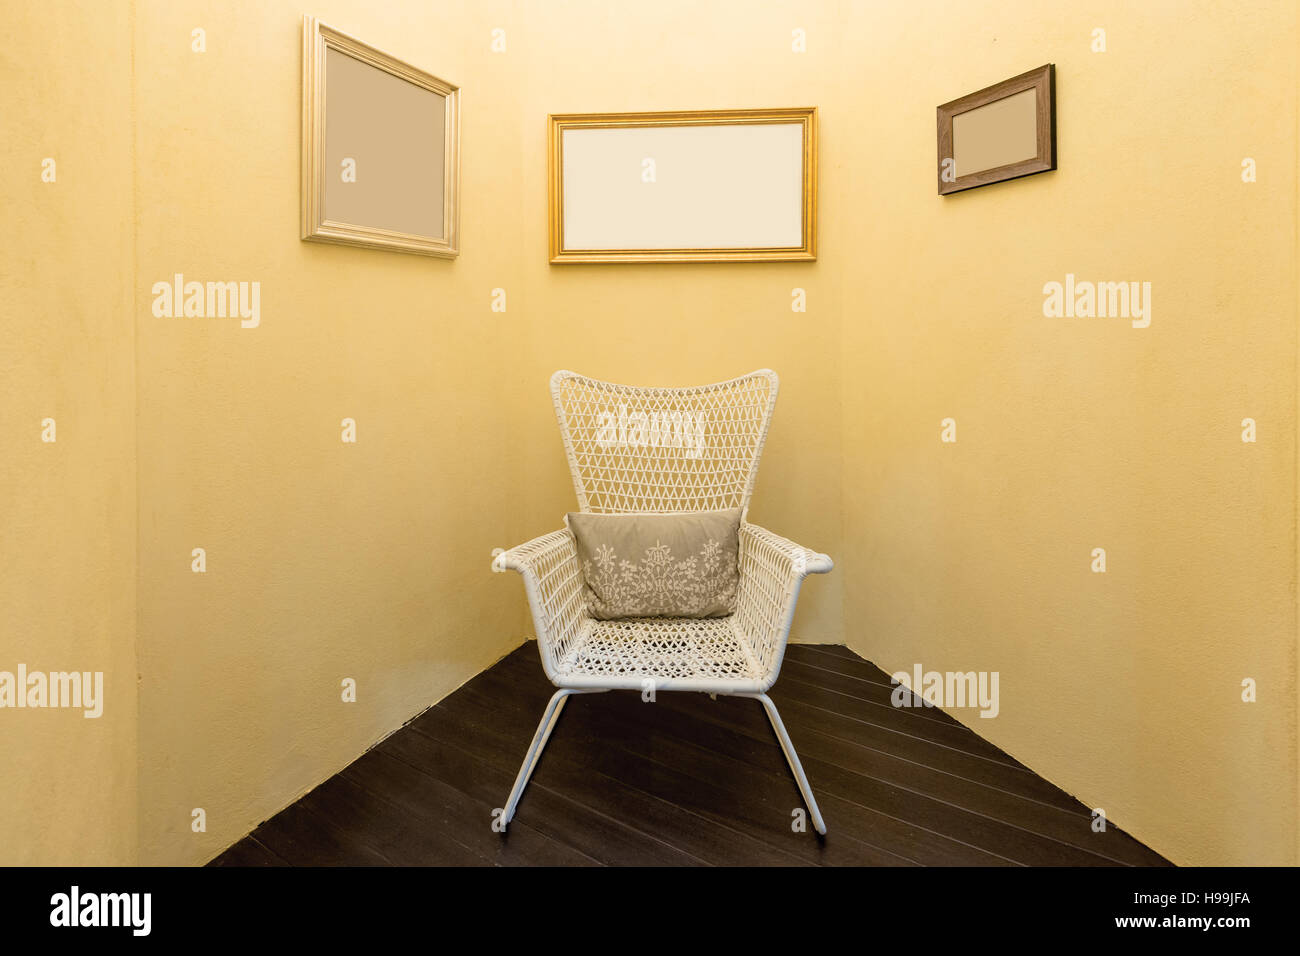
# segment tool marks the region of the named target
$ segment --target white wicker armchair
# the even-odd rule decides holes
[[[827,831],[809,784],[774,703],[765,693],[777,679],[803,577],[832,570],[832,559],[747,522],[747,510],[778,390],[778,375],[765,369],[723,383],[689,388],[632,387],[598,381],[561,370],[550,379],[553,399],[581,511],[600,513],[666,513],[733,508],[744,509],[739,538],[739,582],[736,613],[725,618],[600,620],[589,617],[584,597],[584,578],[574,541],[567,529],[550,533],[494,556],[493,571],[517,570],[523,577],[545,675],[558,689],[547,706],[503,812],[502,824],[508,824],[568,695],[613,690],[694,691],[756,698],[763,704],[819,834]],[[637,440],[630,443],[623,429],[611,434],[610,421],[635,422]]]

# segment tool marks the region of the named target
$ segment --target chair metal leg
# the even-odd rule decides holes
[[[520,799],[569,695],[579,693],[602,692],[604,688],[584,689],[570,689],[562,688],[551,697],[540,721],[531,744],[517,776],[502,815],[503,829],[512,819]]]
[[[826,835],[826,827],[804,771],[775,704],[765,692],[758,694],[741,694],[736,696],[753,697],[762,703],[776,734],[808,809],[814,826],[819,834]]]

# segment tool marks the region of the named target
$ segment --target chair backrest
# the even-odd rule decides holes
[[[758,466],[778,391],[778,376],[766,368],[722,383],[696,387],[640,387],[607,383],[562,370],[552,375],[551,388],[556,412],[581,511],[599,513],[653,512],[662,513],[747,507],[753,490]]]

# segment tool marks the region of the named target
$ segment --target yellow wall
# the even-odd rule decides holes
[[[2,714],[22,735],[0,734],[0,762],[25,771],[1,784],[0,861],[201,863],[514,646],[531,629],[517,578],[487,574],[488,551],[554,528],[574,500],[545,386],[559,366],[618,381],[685,385],[772,366],[784,385],[753,503],[753,519],[836,557],[837,571],[804,589],[794,639],[845,642],[886,669],[999,670],[1002,714],[974,727],[1180,864],[1297,861],[1296,504],[1296,26],[1294,6],[1278,0],[1221,12],[1215,3],[992,4],[750,2],[381,4],[139,0],[135,5],[29,3],[14,22],[23,59],[2,66],[36,91],[6,122],[4,145],[6,207],[18,210],[5,261],[33,264],[5,281],[5,322],[20,358],[4,408],[5,555],[3,668],[18,662],[109,670],[113,710],[98,723],[62,712]],[[547,112],[797,105],[820,107],[820,260],[811,264],[550,267],[545,260],[545,119]],[[463,255],[453,262],[298,241],[299,39],[303,12],[463,85]],[[934,190],[934,105],[1047,61],[1057,63],[1060,170],[943,199]],[[1043,318],[1041,287],[1065,276],[1153,282],[1153,324]],[[151,285],[178,272],[192,279],[261,282],[261,322],[153,317]],[[39,157],[61,154],[57,186],[39,183]],[[38,443],[44,415],[59,415],[59,444]],[[1258,679],[1260,702],[1240,704],[1240,679]],[[1092,547],[1108,549],[1108,574],[1088,572]],[[1238,440],[1244,416],[1260,421],[1258,444]],[[940,444],[939,421],[957,419],[958,444]],[[1242,157],[1258,160],[1259,183],[1240,183]],[[359,443],[340,442],[341,418],[357,419]],[[1092,28],[1107,29],[1108,52],[1089,53]],[[358,703],[339,701],[344,676],[358,680]],[[789,310],[794,287],[807,289],[808,313]],[[793,28],[807,31],[808,53],[790,52]],[[507,290],[507,313],[489,310],[493,288]],[[207,549],[207,573],[190,571],[197,547]],[[206,53],[191,51],[192,29],[206,30]],[[506,30],[506,52],[490,51],[494,27]],[[190,830],[196,807],[207,811],[207,833]]]
[[[858,90],[858,123],[845,150],[863,163],[836,199],[857,212],[843,238],[861,262],[844,288],[845,612],[848,645],[888,670],[1000,671],[1001,714],[993,720],[962,714],[975,729],[1180,864],[1296,863],[1296,16],[1295,3],[1143,2],[958,4],[923,1],[853,9],[843,29],[870,54],[846,59],[844,81]],[[1059,170],[942,199],[934,193],[934,105],[1049,61],[1056,63]],[[1046,319],[1042,286],[1071,272],[1080,278],[1151,281],[1153,314],[1146,330],[1119,319]],[[1240,422],[1250,416],[1259,422],[1258,444],[1242,444]],[[957,444],[940,443],[940,420],[957,419]],[[1242,704],[1240,681],[1258,681],[1258,703]],[[1258,161],[1258,183],[1241,182],[1242,158]],[[1094,547],[1107,549],[1107,573],[1089,570]],[[1107,52],[1089,51],[1096,26],[1107,32]]]
[[[105,700],[101,717],[88,720],[80,709],[0,710],[0,865],[130,863],[136,858],[135,495],[134,343],[130,307],[132,280],[132,209],[129,21],[126,9],[110,4],[63,5],[6,3],[0,80],[5,102],[0,114],[0,387],[0,502],[0,670],[103,672]],[[55,419],[54,443],[41,441],[44,418]],[[54,159],[54,182],[42,182],[42,159]]]
[[[488,68],[486,43],[474,44],[432,4],[321,3],[311,10],[326,22],[465,86],[463,138],[464,166],[463,257],[452,261],[303,242],[298,239],[301,4],[287,2],[141,3],[135,26],[140,236],[135,309],[139,334],[141,859],[149,863],[202,862],[356,757],[362,750],[518,645],[527,630],[521,598],[489,572],[490,550],[521,536],[511,490],[521,480],[508,382],[518,365],[518,319],[489,312],[491,288],[509,283],[519,244],[509,229],[519,197],[497,185],[514,165],[523,131],[513,118],[514,80]],[[245,330],[233,319],[153,318],[151,285],[177,272],[196,279],[261,281],[261,326]],[[192,573],[192,549],[206,548],[207,573]],[[357,680],[358,702],[341,701],[341,680]],[[345,416],[357,421],[357,444],[340,440]],[[191,52],[191,30],[206,30],[206,53]],[[192,809],[207,813],[207,833],[191,832]]]

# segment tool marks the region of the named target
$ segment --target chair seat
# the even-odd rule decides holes
[[[558,686],[642,689],[645,678],[654,679],[656,688],[727,692],[753,689],[765,676],[730,617],[701,619],[641,618],[611,621],[588,619],[570,650],[557,662]]]

